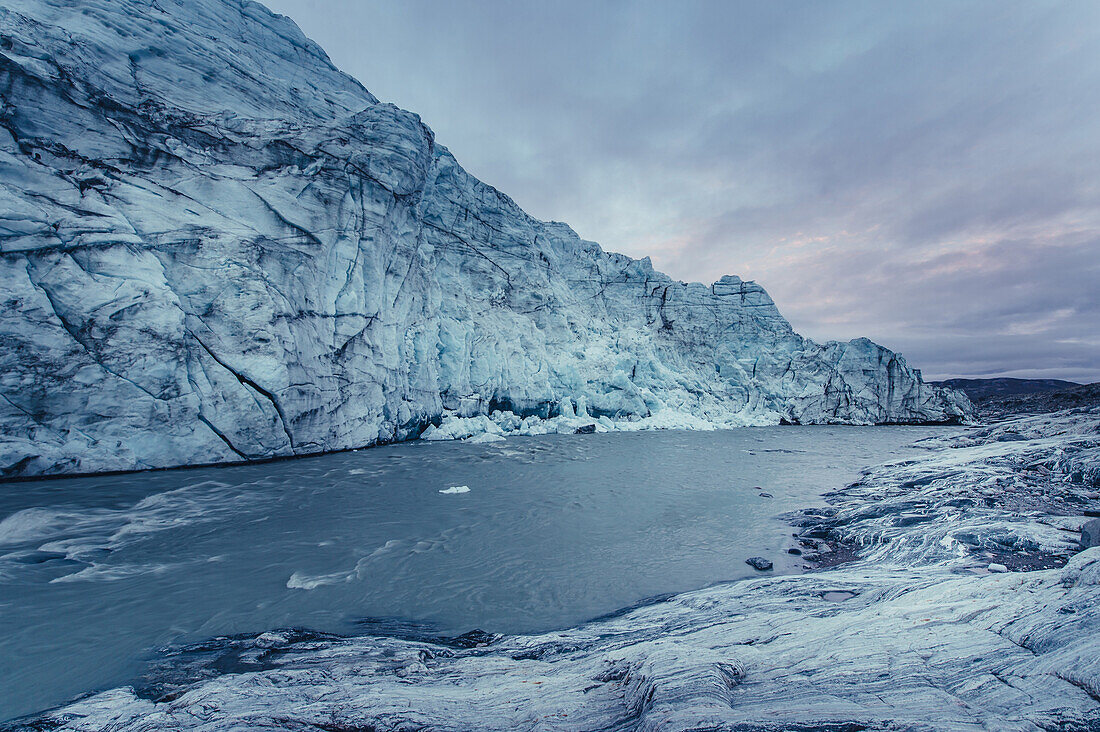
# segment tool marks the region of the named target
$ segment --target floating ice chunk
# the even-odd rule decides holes
[[[491,418],[501,429],[505,433],[509,433],[518,431],[523,422],[522,418],[515,414],[509,411],[498,411],[492,413]]]
[[[465,439],[480,434],[492,434],[501,435],[504,431],[500,425],[488,416],[484,415],[478,415],[471,417],[461,417],[452,412],[445,412],[439,426],[430,426],[421,434],[421,439],[434,441],[443,440]]]
[[[462,486],[454,486],[444,489],[439,490],[439,493],[444,494],[462,494],[470,492],[470,488],[464,485]]]

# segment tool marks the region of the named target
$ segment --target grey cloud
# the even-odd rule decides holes
[[[486,2],[270,0],[269,6],[292,17],[346,69],[380,97],[419,112],[471,172],[505,191],[535,216],[566,221],[608,249],[645,257],[678,278],[710,281],[727,272],[757,279],[769,289],[796,328],[818,339],[866,335],[902,350],[929,375],[1037,374],[1100,380],[1100,271],[1100,134],[1100,5],[1089,2],[768,3],[712,2]]]

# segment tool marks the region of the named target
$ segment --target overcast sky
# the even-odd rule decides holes
[[[763,284],[798,331],[819,341],[867,336],[906,355],[927,377],[1009,375],[1100,381],[1100,2],[693,2],[519,2],[483,0],[266,0],[267,6],[294,19],[343,68],[380,98],[418,113],[470,172],[505,192],[536,217],[564,222],[608,250],[652,258],[656,267],[679,279],[709,282],[728,272]]]

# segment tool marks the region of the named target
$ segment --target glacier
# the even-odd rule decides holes
[[[18,477],[208,464],[317,453],[408,439],[474,418],[514,431],[558,418],[577,420],[576,403],[602,425],[713,426],[789,423],[911,423],[968,421],[974,409],[962,394],[927,385],[902,357],[865,339],[819,345],[796,334],[761,286],[729,275],[710,285],[677,282],[642,261],[604,251],[560,223],[534,220],[505,195],[468,174],[416,115],[380,101],[331,62],[291,21],[247,0],[7,0],[0,15],[0,477]]]

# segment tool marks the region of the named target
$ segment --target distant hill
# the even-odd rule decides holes
[[[1054,391],[1041,391],[1023,394],[1017,394],[1000,396],[996,395],[973,401],[983,419],[996,419],[1024,414],[1040,414],[1076,408],[1091,408],[1100,406],[1100,382],[1075,386],[1069,389]]]
[[[974,402],[991,397],[1003,397],[1070,390],[1083,385],[1075,382],[1053,379],[990,378],[986,379],[974,379],[956,378],[937,382],[929,382],[934,385],[946,387],[962,391]]]
[[[939,386],[960,390],[969,397],[983,419],[998,419],[1023,414],[1038,414],[1080,407],[1091,407],[1100,406],[1100,382],[1084,385],[1073,382],[1051,379],[994,378],[990,379],[951,379],[932,383]]]

